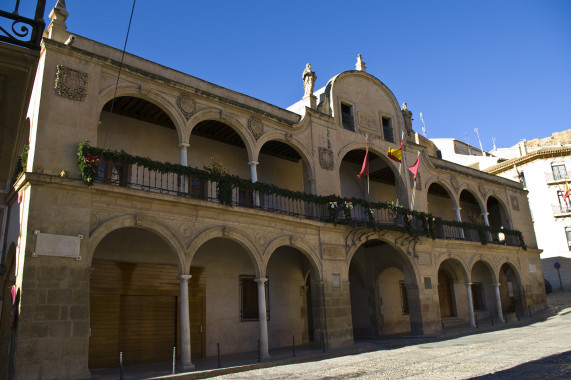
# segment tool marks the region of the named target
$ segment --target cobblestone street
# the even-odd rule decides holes
[[[571,296],[571,292],[558,292],[548,295],[548,313],[546,319],[524,326],[471,335],[458,338],[420,344],[389,350],[383,350],[311,362],[260,369],[217,377],[223,379],[345,379],[351,378],[368,379],[466,379],[470,378],[495,379],[571,379]]]

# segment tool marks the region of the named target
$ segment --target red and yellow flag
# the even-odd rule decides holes
[[[362,178],[364,176],[368,176],[369,174],[369,160],[368,139],[367,141],[366,150],[366,154],[364,159],[361,171],[357,176],[358,178]]]
[[[399,149],[394,149],[389,147],[387,151],[387,156],[391,159],[395,161],[400,163],[402,159],[402,154],[404,135],[402,139],[401,138],[401,143]]]

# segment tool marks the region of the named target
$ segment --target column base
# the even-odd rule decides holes
[[[177,372],[186,372],[194,370],[195,368],[194,364],[190,363],[180,363],[176,365],[176,368]]]
[[[268,359],[272,358],[271,357],[269,353],[267,354],[261,354],[260,357],[262,360]]]

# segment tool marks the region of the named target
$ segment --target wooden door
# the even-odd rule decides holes
[[[121,295],[119,337],[119,349],[123,354],[124,365],[168,361],[172,360],[173,349],[176,345],[176,322],[177,298],[173,296],[143,296]]]
[[[439,300],[440,306],[441,318],[447,318],[453,316],[453,312],[452,297],[449,278],[444,271],[440,270],[438,273],[438,288]]]
[[[115,367],[119,366],[119,350],[118,346],[119,336],[119,323],[120,301],[119,295],[107,294],[91,294],[90,301],[90,308],[91,330],[89,345],[89,355],[88,362],[89,368],[96,368]]]
[[[191,353],[193,357],[203,357],[205,352],[205,337],[206,331],[204,323],[204,297],[200,296],[191,296],[189,299],[191,346]]]

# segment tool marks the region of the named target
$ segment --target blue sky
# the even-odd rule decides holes
[[[137,0],[127,48],[128,52],[208,81],[285,108],[299,100],[304,95],[301,75],[306,63],[310,62],[317,75],[316,89],[324,86],[331,77],[343,71],[354,69],[357,54],[361,53],[367,66],[367,72],[377,77],[391,89],[400,103],[405,102],[414,114],[413,128],[420,133],[422,126],[418,113],[423,112],[428,137],[451,137],[466,141],[466,131],[472,145],[479,145],[474,129],[478,127],[484,149],[491,150],[493,136],[498,147],[511,146],[520,140],[548,136],[571,126],[571,0],[389,1],[227,1]],[[132,4],[132,0],[67,0],[69,31],[118,48],[123,49]],[[57,0],[48,1],[46,17]]]

